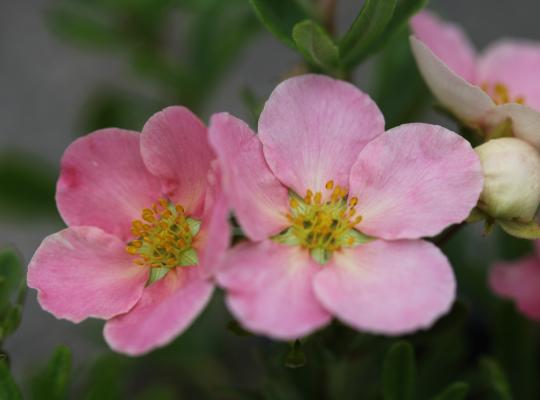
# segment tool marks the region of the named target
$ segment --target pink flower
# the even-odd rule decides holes
[[[77,323],[89,317],[107,320],[104,330],[105,339],[114,350],[131,355],[137,355],[168,343],[189,326],[211,297],[214,285],[206,278],[228,245],[227,206],[223,199],[210,164],[215,156],[208,143],[206,126],[184,107],[170,107],[154,115],[145,125],[141,134],[114,128],[100,130],[79,139],[70,145],[63,156],[56,197],[58,208],[68,228],[46,238],[36,252],[29,265],[27,285],[38,290],[38,299],[42,307],[54,315]]]
[[[290,339],[305,335],[328,323],[333,315],[345,323],[360,330],[392,334],[399,334],[430,326],[436,318],[448,310],[455,296],[455,281],[449,262],[436,246],[419,238],[437,234],[447,226],[464,220],[477,202],[482,186],[482,175],[478,158],[467,142],[457,135],[439,126],[420,124],[403,125],[385,133],[383,116],[372,100],[352,85],[323,76],[306,75],[287,80],[277,87],[267,102],[260,118],[257,137],[245,123],[227,114],[213,115],[210,126],[210,140],[217,154],[223,174],[225,195],[249,240],[231,249],[216,274],[218,283],[227,290],[227,303],[232,312],[247,329],[279,339]]]
[[[490,272],[490,285],[493,291],[502,297],[511,299],[515,301],[519,310],[528,317],[540,321],[540,241],[536,241],[536,254],[515,262],[502,262],[495,265]]]
[[[482,129],[488,136],[490,131],[509,118],[512,122],[513,135],[527,141],[540,149],[540,76],[540,44],[522,40],[502,40],[489,46],[482,55],[477,55],[469,40],[458,26],[444,22],[432,14],[424,11],[413,17],[411,24],[415,37],[411,38],[412,49],[421,72],[430,89],[440,102],[466,124],[474,128]]]

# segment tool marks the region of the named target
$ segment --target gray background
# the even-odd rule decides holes
[[[17,147],[41,155],[56,165],[63,151],[78,133],[80,113],[90,92],[98,85],[114,84],[129,87],[135,84],[135,78],[129,74],[120,56],[84,51],[62,41],[51,34],[44,22],[44,15],[50,3],[44,0],[0,0],[0,149]],[[540,4],[539,0],[434,0],[430,7],[464,27],[479,50],[500,36],[519,37],[540,40],[539,22]],[[21,327],[5,346],[13,357],[15,373],[19,375],[27,373],[30,367],[48,356],[56,345],[64,343],[73,348],[75,361],[97,354],[103,347],[103,343],[92,343],[87,330],[100,329],[100,323],[95,321],[85,322],[87,329],[54,318],[40,309],[35,300],[35,293],[31,290]],[[208,108],[217,111],[227,111],[243,117],[244,109],[236,95],[238,88],[249,85],[265,98],[282,74],[297,58],[294,54],[267,34],[261,34],[251,45],[239,60],[237,66],[222,85]],[[50,222],[40,221],[22,224],[0,221],[0,247],[9,244],[16,245],[27,262],[44,236],[62,228]],[[339,11],[339,26],[342,31],[361,7],[362,1],[341,0]],[[369,65],[357,72],[357,82],[361,88],[369,80]]]

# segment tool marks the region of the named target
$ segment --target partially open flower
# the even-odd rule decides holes
[[[532,222],[540,202],[540,153],[533,147],[520,139],[512,138],[500,138],[491,140],[479,146],[475,149],[480,158],[484,174],[484,187],[480,198],[479,207],[491,216],[496,218],[526,222]]]
[[[212,179],[219,171],[212,167],[213,153],[207,142],[207,129],[196,116],[183,107],[170,107],[155,115],[145,125],[141,134],[114,128],[101,130],[80,138],[70,145],[63,156],[56,196],[57,206],[68,228],[46,238],[36,252],[28,268],[28,286],[38,290],[38,299],[42,307],[57,317],[76,322],[92,317],[107,320],[104,331],[105,339],[114,350],[133,355],[140,354],[168,343],[189,326],[205,306],[213,291],[213,285],[207,277],[228,245],[227,205],[222,199],[219,180]]]
[[[410,21],[415,37],[411,37],[411,46],[421,73],[433,93],[442,104],[465,124],[481,131],[488,137],[498,127],[507,121],[511,121],[512,134],[530,143],[540,149],[540,60],[540,43],[521,40],[504,40],[492,45],[481,55],[477,56],[471,44],[460,28],[453,24],[444,22],[429,12],[425,11],[418,14]]]
[[[223,185],[226,197],[249,240],[233,248],[217,273],[217,281],[227,292],[227,303],[232,312],[247,329],[279,339],[290,339],[305,335],[326,324],[335,316],[347,324],[361,330],[389,334],[398,334],[428,327],[450,308],[455,295],[455,282],[449,262],[437,247],[421,238],[437,234],[448,225],[463,221],[477,202],[482,188],[482,176],[480,163],[470,144],[458,135],[442,127],[425,124],[406,124],[384,133],[384,118],[373,101],[351,84],[319,75],[305,75],[284,81],[272,93],[261,115],[257,135],[243,122],[227,114],[213,115],[210,126],[210,139],[218,156],[223,174]]]

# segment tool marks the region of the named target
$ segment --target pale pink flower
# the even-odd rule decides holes
[[[223,200],[215,170],[210,166],[215,155],[208,144],[207,129],[197,117],[184,107],[170,107],[156,114],[146,123],[141,134],[114,128],[100,130],[77,140],[68,147],[62,159],[56,197],[58,209],[68,228],[46,238],[36,252],[30,263],[28,271],[28,286],[38,290],[38,299],[42,307],[57,317],[78,322],[90,317],[108,320],[104,329],[105,339],[114,350],[131,355],[137,355],[168,343],[189,326],[211,297],[213,285],[207,277],[228,245],[227,205]]]
[[[411,25],[415,37],[411,38],[412,49],[421,72],[426,82],[437,99],[465,124],[483,131],[488,135],[497,126],[508,119],[512,121],[513,135],[527,141],[540,149],[540,43],[530,41],[505,39],[492,44],[482,54],[477,55],[472,45],[460,27],[443,21],[425,10],[412,18]]]
[[[402,125],[385,133],[383,116],[373,101],[351,84],[322,76],[307,75],[286,80],[274,90],[260,117],[257,137],[245,123],[225,113],[214,115],[210,125],[210,140],[217,154],[222,172],[225,195],[249,240],[233,247],[216,273],[217,281],[227,292],[227,304],[238,320],[251,331],[280,339],[290,339],[305,335],[326,324],[335,316],[345,323],[360,330],[390,334],[399,334],[430,326],[436,318],[448,310],[455,296],[455,280],[447,259],[436,246],[419,238],[437,234],[448,225],[463,221],[477,202],[482,186],[482,175],[479,160],[469,143],[456,134],[438,126],[423,124]]]
[[[514,300],[517,304],[519,310],[531,319],[540,320],[540,241],[536,241],[535,254],[520,260],[512,262],[500,262],[495,265],[490,272],[490,285],[493,291],[502,297]]]

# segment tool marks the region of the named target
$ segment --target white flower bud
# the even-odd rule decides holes
[[[479,207],[493,217],[503,219],[513,219],[523,222],[530,222],[534,217],[540,202],[540,153],[533,147],[527,143],[517,138],[500,138],[491,140],[479,146],[475,149],[481,161],[485,180],[483,190],[480,198]]]

